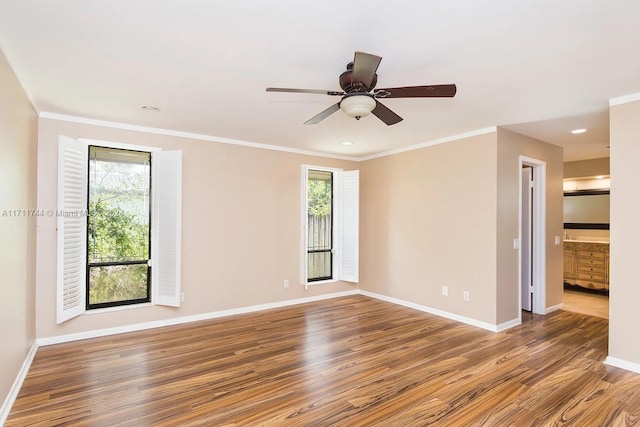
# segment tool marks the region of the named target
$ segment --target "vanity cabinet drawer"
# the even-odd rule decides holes
[[[578,258],[584,258],[597,259],[604,260],[605,258],[605,254],[604,252],[594,251],[584,251],[579,250],[577,253]]]
[[[577,257],[577,262],[578,266],[600,266],[604,268],[604,263],[605,265],[604,259],[599,259],[583,258]]]
[[[604,265],[585,265],[581,264],[578,266],[578,270],[580,273],[591,274],[599,274],[604,275],[605,273],[605,269]]]
[[[603,274],[595,274],[585,273],[579,272],[578,277],[578,279],[582,280],[586,280],[600,282],[604,282],[605,280],[605,275]]]

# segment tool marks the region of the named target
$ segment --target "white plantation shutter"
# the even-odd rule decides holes
[[[159,305],[180,306],[181,300],[181,224],[182,202],[182,151],[158,151],[152,153],[152,187],[153,191],[151,224],[152,232],[151,264],[152,278],[152,302]]]
[[[86,235],[87,219],[85,215],[72,216],[62,215],[62,213],[79,212],[87,209],[87,185],[88,145],[79,141],[60,135],[58,149],[58,206],[57,229],[57,323],[61,323],[85,312],[86,302]]]
[[[359,171],[345,171],[341,173],[342,183],[342,200],[341,247],[340,274],[338,278],[343,281],[358,282],[359,278]]]
[[[309,167],[306,165],[302,165],[301,168],[301,228],[300,245],[301,243],[300,252],[301,257],[300,272],[300,284],[307,284],[308,270],[308,207],[308,173]]]

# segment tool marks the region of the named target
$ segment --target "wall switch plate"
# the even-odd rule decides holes
[[[284,288],[288,288],[289,286],[289,280],[284,280]]]
[[[520,249],[520,242],[519,238],[514,238],[513,241],[513,249]]]
[[[464,291],[463,294],[463,300],[466,301],[470,301],[470,295],[469,291]]]
[[[444,296],[448,296],[448,286],[442,286],[442,295]]]
[[[180,297],[180,301],[183,302],[184,302],[184,294],[185,293],[181,292]]]
[[[555,236],[555,245],[558,246],[561,244],[560,236]]]

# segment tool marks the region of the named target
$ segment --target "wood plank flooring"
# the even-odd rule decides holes
[[[602,364],[607,352],[607,320],[565,311],[535,316],[519,327],[498,334],[359,295],[237,316],[40,348],[5,426],[450,426],[640,426],[640,375]]]
[[[597,294],[565,289],[564,292],[564,303],[563,310],[609,319],[609,296]]]

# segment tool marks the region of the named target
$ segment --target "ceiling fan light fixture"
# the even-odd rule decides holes
[[[344,98],[340,103],[340,108],[347,116],[358,119],[366,116],[370,114],[376,106],[376,101],[370,95],[352,95]]]

